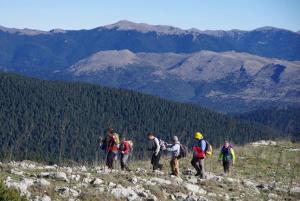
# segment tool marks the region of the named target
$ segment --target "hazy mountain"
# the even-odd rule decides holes
[[[233,50],[239,52],[245,52],[266,57],[290,60],[300,60],[300,36],[298,33],[282,29],[266,27],[249,31],[234,30],[226,31],[219,30],[215,31],[200,31],[196,29],[183,30],[175,27],[158,25],[151,25],[126,21],[121,21],[114,24],[100,27],[89,30],[66,30],[56,29],[49,31],[42,31],[26,29],[15,29],[0,27],[0,69],[24,73],[30,75],[45,75],[54,70],[67,68],[80,60],[89,56],[94,53],[105,50],[118,50],[127,49],[133,52],[147,52],[164,53],[168,52],[183,53],[190,53],[197,52],[201,50],[207,50],[219,52]]]
[[[121,21],[113,24],[89,30],[68,30],[54,29],[50,31],[44,31],[25,29],[13,29],[0,27],[0,70],[10,71],[46,79],[82,80],[94,83],[131,89],[179,101],[198,103],[223,111],[249,110],[263,105],[267,108],[269,104],[299,104],[299,80],[296,75],[299,75],[299,62],[293,60],[300,60],[300,35],[292,31],[270,27],[263,27],[251,31],[233,30],[228,31],[216,30],[201,31],[196,29],[185,30],[170,26]],[[278,59],[290,60],[286,61]]]
[[[131,89],[178,101],[198,103],[219,110],[228,112],[249,110],[267,104],[288,104],[295,105],[300,104],[300,61],[291,62],[282,60],[265,58],[244,53],[230,52],[226,52],[220,53],[208,51],[202,51],[190,54],[160,53],[134,53],[128,50],[114,51],[103,51],[96,53],[85,59],[81,60],[69,68],[65,71],[55,72],[55,77],[59,76],[74,80],[86,81],[103,85]]]

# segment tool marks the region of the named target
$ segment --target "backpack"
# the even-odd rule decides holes
[[[206,144],[205,155],[212,156],[213,152],[212,145],[206,140],[205,139]]]
[[[182,158],[186,157],[187,155],[188,150],[186,146],[181,144],[180,145],[180,151],[178,157],[179,159]]]
[[[114,133],[115,137],[115,142],[118,147],[120,143],[119,133],[118,135],[118,133]]]

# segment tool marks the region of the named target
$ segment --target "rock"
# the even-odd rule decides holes
[[[54,172],[53,178],[57,180],[66,181],[67,181],[67,177],[66,173],[62,172],[56,172],[55,174]]]
[[[35,183],[40,186],[45,187],[46,187],[50,186],[50,182],[45,179],[41,178],[39,179],[35,182]]]
[[[80,175],[71,175],[71,179],[77,182],[79,182],[80,178]]]
[[[212,197],[217,197],[217,194],[215,193],[209,192],[207,195],[207,196]]]
[[[78,197],[79,195],[79,194],[76,190],[66,187],[59,187],[61,188],[57,188],[56,190],[59,194],[60,196],[65,198],[70,196],[74,197]]]
[[[38,196],[37,195],[33,201],[51,201],[51,198],[49,196],[45,195],[42,197]]]
[[[290,193],[295,194],[300,194],[300,187],[294,187],[290,189]]]
[[[7,179],[5,181],[5,185],[10,188],[14,188],[18,190],[22,196],[27,196],[29,197],[31,195],[29,191],[28,192],[28,188],[34,184],[34,181],[31,179],[24,178],[19,182],[13,180],[9,177],[7,177]]]
[[[150,181],[161,185],[170,185],[172,182],[168,180],[163,179],[155,177],[153,178],[151,178]]]
[[[130,182],[134,183],[132,184],[137,184],[138,182],[138,181],[137,177],[132,177],[130,180]]]
[[[259,141],[251,143],[252,146],[262,146],[273,145],[273,146],[277,144],[275,141],[267,140],[263,140]]]
[[[278,195],[271,193],[269,193],[268,196],[269,199],[274,199],[278,198]]]
[[[176,200],[185,200],[187,197],[187,195],[183,193],[179,192],[177,193],[174,194],[174,195],[176,198]]]
[[[14,169],[14,168],[10,170],[10,173],[13,174],[21,176],[23,176],[24,172],[18,169]]]
[[[98,178],[93,179],[90,183],[94,186],[98,186],[102,184],[103,182],[104,181]]]
[[[93,178],[87,177],[83,179],[83,183],[85,183],[90,184],[93,180]]]
[[[115,183],[111,182],[110,181],[108,186],[111,187],[115,187],[117,185]]]
[[[198,185],[187,183],[185,183],[184,186],[188,191],[200,194],[206,194],[206,191],[198,186]]]
[[[188,182],[194,184],[198,183],[198,178],[194,177],[193,177],[189,179],[188,178]]]

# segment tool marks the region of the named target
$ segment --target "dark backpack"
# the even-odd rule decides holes
[[[186,157],[188,153],[188,150],[186,146],[181,144],[180,145],[180,151],[178,157],[179,159],[182,158]]]

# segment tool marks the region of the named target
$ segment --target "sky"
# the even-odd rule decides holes
[[[227,30],[234,29],[251,30],[259,27],[268,26],[272,26],[296,31],[300,30],[300,0],[0,0],[0,25],[12,28],[27,28],[45,30],[50,30],[55,28],[70,29],[88,29],[114,23],[121,20],[129,20],[135,22],[141,22],[150,24],[171,25],[185,29],[194,28],[202,30]]]

